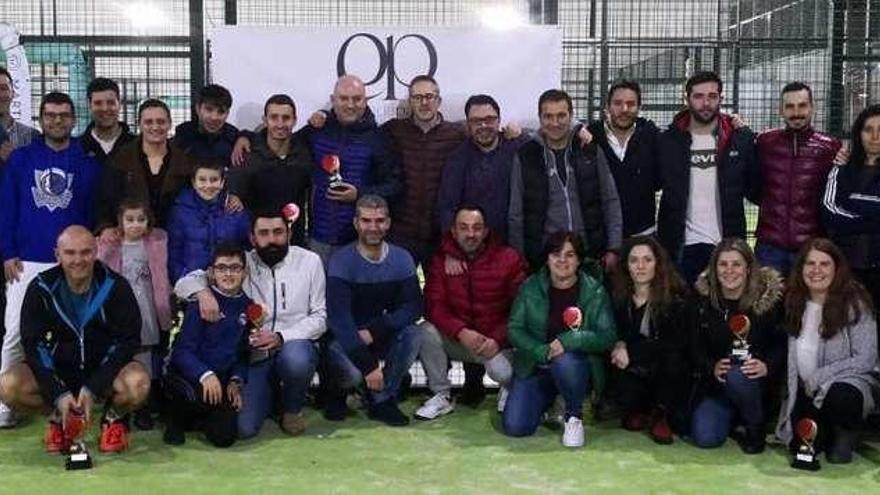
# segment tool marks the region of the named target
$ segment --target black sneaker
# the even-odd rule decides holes
[[[390,426],[404,426],[408,425],[410,421],[408,417],[404,415],[393,400],[387,400],[382,402],[376,403],[370,406],[368,413],[368,418],[375,420],[380,421]]]
[[[833,431],[833,438],[830,443],[830,447],[826,453],[826,459],[831,464],[847,464],[852,462],[853,451],[857,441],[856,433],[853,431],[835,427]]]
[[[133,418],[133,422],[136,428],[142,431],[149,431],[154,429],[154,421],[153,421],[150,409],[148,407],[144,407],[134,413]]]
[[[764,451],[766,446],[766,435],[762,428],[746,427],[744,433],[736,438],[743,453],[751,455],[754,454],[758,454]]]
[[[322,416],[329,421],[339,422],[345,420],[349,411],[347,406],[345,397],[332,397],[326,395],[323,402]]]
[[[167,425],[163,435],[163,442],[166,444],[176,446],[183,445],[185,442],[185,433],[183,429],[175,425],[171,424]]]

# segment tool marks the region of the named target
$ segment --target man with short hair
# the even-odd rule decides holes
[[[453,225],[455,211],[462,203],[478,206],[483,210],[485,223],[505,245],[508,239],[508,209],[510,197],[509,184],[513,159],[516,152],[529,138],[525,133],[512,140],[503,139],[500,130],[500,108],[495,99],[488,95],[480,94],[469,97],[465,105],[468,139],[450,154],[443,170],[437,204],[441,232],[447,232]]]
[[[226,88],[217,84],[209,84],[199,90],[196,105],[197,120],[184,122],[178,125],[175,129],[173,144],[182,150],[191,157],[197,160],[203,160],[216,161],[228,166],[230,162],[232,150],[239,133],[237,128],[226,122],[233,101],[232,96]]]
[[[604,119],[591,123],[588,128],[599,148],[598,158],[605,161],[613,176],[620,200],[623,219],[623,238],[653,234],[656,230],[656,199],[655,194],[659,187],[659,174],[657,170],[656,142],[659,129],[652,121],[639,116],[641,104],[641,88],[637,82],[630,80],[621,80],[612,84],[607,92]]]
[[[242,389],[242,407],[238,417],[239,438],[250,438],[258,434],[266,418],[273,413],[273,391],[281,385],[282,414],[279,419],[280,428],[291,436],[302,434],[306,427],[302,410],[306,401],[306,394],[318,364],[318,341],[326,330],[325,277],[321,261],[315,253],[290,244],[291,228],[279,210],[254,213],[251,234],[253,249],[247,253],[246,264],[248,275],[243,287],[245,294],[263,307],[264,314],[250,340],[252,350],[247,382]],[[205,321],[216,322],[221,318],[217,301],[209,287],[204,270],[197,270],[182,278],[175,286],[175,295],[184,299],[197,298],[200,313]]]
[[[245,206],[252,211],[280,211],[285,204],[294,203],[303,211],[307,210],[308,198],[307,194],[310,187],[313,163],[305,132],[293,133],[297,118],[296,106],[292,98],[285,94],[277,94],[270,97],[264,105],[263,128],[253,135],[251,150],[246,156],[243,166],[230,170],[229,183],[230,192],[240,197]],[[294,226],[292,243],[303,246],[305,242],[304,222],[296,222]]]
[[[819,206],[826,179],[832,167],[835,156],[841,147],[841,142],[832,136],[820,132],[811,127],[814,108],[811,88],[802,82],[792,82],[783,87],[780,98],[779,111],[785,127],[764,131],[756,138],[757,158],[760,169],[760,180],[754,185],[759,188],[755,193],[760,206],[756,237],[755,255],[761,265],[773,267],[787,275],[802,244],[809,238],[822,235]]]
[[[90,82],[86,91],[92,120],[81,136],[82,146],[87,153],[95,157],[102,166],[106,164],[109,157],[113,155],[124,145],[135,138],[126,123],[119,120],[120,112],[120,89],[116,82],[107,78],[99,77]]]
[[[397,402],[401,384],[418,353],[421,330],[415,323],[422,315],[422,297],[413,259],[406,250],[385,241],[391,222],[388,204],[382,197],[369,194],[358,198],[354,223],[358,239],[336,251],[330,259],[328,267],[327,297],[329,324],[334,340],[329,346],[328,370],[339,378],[329,384],[330,392],[324,415],[330,419],[345,419],[345,392],[365,383],[367,391],[368,415],[372,419],[394,426],[404,426],[410,421],[398,408]]]
[[[722,97],[722,81],[714,72],[698,72],[688,79],[685,85],[685,101],[688,108],[676,114],[670,126],[658,136],[658,153],[662,190],[658,219],[658,238],[675,261],[684,279],[691,285],[705,268],[715,246],[723,237],[746,237],[744,199],[748,196],[752,201],[751,186],[756,176],[756,162],[754,150],[754,133],[746,127],[735,128],[732,117],[720,112]]]
[[[81,225],[91,228],[95,222],[95,199],[98,185],[99,166],[93,158],[86,155],[77,139],[70,137],[75,121],[74,105],[68,94],[53,92],[44,96],[40,106],[39,114],[44,136],[13,152],[5,169],[0,199],[3,205],[0,209],[0,250],[3,254],[7,304],[5,315],[6,334],[3,343],[0,374],[23,359],[19,330],[19,314],[28,284],[39,272],[53,267],[55,258],[53,250],[58,235],[70,225]],[[0,409],[0,424],[7,426],[14,424],[8,411]]]
[[[447,373],[449,359],[483,364],[490,377],[503,388],[499,393],[499,409],[503,409],[503,397],[512,378],[512,349],[507,337],[507,323],[511,306],[527,273],[525,259],[513,248],[502,245],[486,225],[482,211],[479,207],[464,205],[457,209],[453,226],[445,236],[439,249],[432,261],[425,288],[426,316],[420,354],[420,359],[425,370],[428,386],[435,395],[414,413],[417,419],[430,420],[451,412],[454,407],[450,394],[451,385]],[[466,267],[462,274],[452,275],[445,272],[446,257],[458,260]]]
[[[58,237],[55,255],[58,264],[40,273],[29,283],[21,311],[21,338],[26,360],[7,369],[0,377],[0,397],[18,409],[51,410],[45,442],[49,453],[66,453],[71,444],[63,429],[72,414],[83,414],[88,425],[94,405],[101,399],[107,399],[102,420],[99,448],[101,452],[121,452],[129,447],[126,413],[138,408],[148,397],[150,380],[142,365],[132,360],[140,342],[141,319],[133,291],[127,281],[96,260],[97,246],[94,236],[84,226],[74,225],[66,228]]]
[[[364,83],[358,77],[347,75],[338,78],[331,96],[332,108],[324,126],[308,133],[314,159],[317,165],[313,168],[309,223],[310,234],[309,248],[319,254],[326,265],[332,253],[356,239],[352,223],[355,213],[354,201],[365,195],[377,195],[392,203],[401,191],[399,164],[392,151],[386,135],[377,127],[375,117],[368,107]]]
[[[446,121],[439,110],[442,100],[438,83],[432,76],[421,75],[413,78],[409,86],[408,104],[411,110],[411,117],[388,120],[381,128],[388,133],[392,145],[400,157],[404,188],[400,199],[394,207],[395,217],[390,236],[391,241],[407,249],[412,255],[416,263],[426,268],[440,240],[441,235],[436,216],[436,208],[442,173],[449,156],[466,139],[464,127],[457,123]]]
[[[32,140],[40,135],[37,130],[12,118],[11,105],[15,95],[14,82],[11,75],[5,67],[0,66],[0,124],[5,132],[7,140],[0,140],[0,181],[2,181],[3,167],[14,149],[25,146],[30,144]]]
[[[568,94],[560,90],[547,90],[539,98],[540,133],[522,147],[514,158],[510,182],[509,237],[510,245],[524,254],[532,270],[536,270],[547,261],[543,254],[544,241],[556,231],[572,231],[584,239],[588,255],[601,262],[609,270],[615,263],[617,250],[622,242],[622,218],[620,202],[613,178],[604,161],[598,161],[595,145],[581,146],[577,144],[576,135],[580,128],[573,127],[573,105]]]

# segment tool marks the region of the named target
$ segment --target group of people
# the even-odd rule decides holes
[[[268,97],[259,130],[239,130],[226,122],[233,96],[215,83],[199,91],[195,120],[178,125],[171,140],[170,109],[159,99],[148,99],[138,106],[138,136],[119,120],[120,90],[114,81],[97,77],[87,91],[92,122],[80,137],[72,137],[74,104],[66,93],[45,94],[38,113],[42,134],[11,118],[12,80],[0,68],[0,122],[8,137],[0,146],[0,245],[6,278],[0,426],[13,427],[20,411],[49,411],[46,450],[64,453],[72,441],[65,425],[104,401],[100,450],[115,453],[128,448],[130,422],[147,430],[161,404],[165,443],[182,444],[188,430],[199,429],[217,447],[256,435],[270,416],[291,436],[306,430],[303,411],[317,373],[316,403],[327,420],[344,421],[356,396],[372,419],[397,427],[410,423],[399,404],[413,362],[421,360],[432,396],[413,412],[416,419],[433,420],[482,398],[483,371],[499,385],[497,407],[506,436],[531,436],[543,422],[561,422],[565,447],[584,445],[583,403],[617,404],[626,430],[647,430],[656,443],[671,444],[676,433],[701,447],[715,447],[734,436],[747,454],[764,450],[768,420],[778,409],[777,437],[795,446],[792,424],[809,417],[819,423],[817,446],[833,462],[849,462],[859,429],[880,395],[874,303],[880,291],[880,166],[880,106],[866,107],[853,126],[851,151],[812,127],[813,99],[809,86],[793,82],[782,89],[779,108],[785,126],[755,135],[740,118],[721,113],[722,80],[712,72],[695,73],[684,85],[685,107],[664,131],[640,116],[641,89],[635,81],[619,80],[608,89],[604,119],[585,125],[575,121],[572,100],[563,90],[547,90],[538,101],[539,130],[501,129],[501,108],[489,94],[467,99],[464,124],[443,119],[439,84],[431,76],[417,76],[409,84],[409,116],[378,125],[368,106],[363,81],[349,74],[335,82],[329,110],[318,110],[296,133],[297,107],[289,94]],[[746,243],[745,199],[760,206],[756,249]],[[450,359],[465,363],[466,385],[456,402],[449,377]],[[183,314],[178,333],[170,335],[177,313]]]

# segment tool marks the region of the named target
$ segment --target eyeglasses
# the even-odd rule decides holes
[[[468,124],[475,127],[488,126],[492,126],[496,125],[499,121],[499,116],[487,116],[480,118],[468,118],[467,120]]]
[[[430,103],[434,101],[439,98],[439,94],[430,93],[425,94],[416,94],[410,95],[410,99],[418,103],[426,102],[424,103]]]
[[[68,112],[59,113],[51,112],[44,112],[41,117],[49,121],[58,119],[67,120],[73,118],[73,114]]]
[[[212,266],[214,272],[222,274],[226,273],[233,274],[239,274],[243,272],[244,266],[240,264],[228,265],[222,264],[218,264]]]

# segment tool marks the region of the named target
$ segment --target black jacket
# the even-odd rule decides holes
[[[98,397],[106,397],[110,392],[114,378],[125,365],[129,363],[140,344],[141,320],[136,299],[128,282],[99,262],[95,262],[90,300],[83,322],[78,324],[75,315],[65,308],[61,295],[62,285],[66,283],[62,268],[57,266],[39,274],[28,286],[21,313],[21,338],[27,363],[37,379],[41,395],[48,404],[54,404],[57,399],[67,393],[79,394],[78,386],[85,386]]]
[[[203,132],[199,129],[198,121],[194,120],[179,124],[175,129],[173,144],[195,160],[202,161],[206,160],[220,163],[228,167],[231,161],[231,154],[236,141],[239,135],[239,129],[225,122],[219,133],[215,134],[210,134]]]
[[[662,192],[658,218],[658,237],[671,256],[676,257],[685,240],[685,226],[690,192],[690,159],[691,135],[688,129],[690,115],[685,111],[676,116],[670,127],[658,136],[658,153]],[[754,133],[746,127],[734,130],[729,116],[721,114],[718,119],[717,134],[718,144],[717,173],[721,230],[722,237],[746,237],[746,225],[744,203],[745,197],[755,202],[751,194],[753,185],[758,173],[754,142]]]
[[[610,170],[614,178],[621,204],[623,219],[623,235],[625,239],[656,225],[656,192],[660,186],[660,177],[658,168],[657,139],[660,131],[652,121],[639,117],[636,122],[634,134],[629,138],[623,162],[620,160],[608,142],[604,121],[595,121],[589,125],[588,130],[594,137],[596,143],[604,154]]]
[[[134,139],[135,135],[131,132],[129,126],[123,122],[119,122],[121,129],[121,133],[115,142],[110,152],[106,154],[98,141],[93,137],[91,132],[94,126],[94,122],[91,122],[80,137],[80,142],[82,147],[87,154],[94,157],[102,166],[126,144]]]

